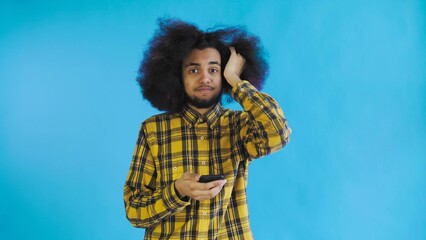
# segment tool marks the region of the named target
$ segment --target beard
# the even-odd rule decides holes
[[[220,101],[222,94],[222,90],[220,93],[214,96],[209,99],[203,99],[196,97],[191,97],[185,93],[185,95],[186,103],[193,106],[197,108],[203,109],[204,108],[209,108],[216,104]]]

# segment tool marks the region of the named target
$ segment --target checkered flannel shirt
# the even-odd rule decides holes
[[[281,109],[275,100],[268,95],[257,90],[247,81],[243,81],[232,89],[232,97],[243,106],[244,111],[235,111],[223,108],[219,103],[202,116],[187,106],[181,113],[171,114],[165,113],[151,117],[142,123],[130,168],[124,187],[124,196],[125,208],[128,220],[136,227],[146,228],[145,239],[253,239],[252,233],[250,228],[246,192],[249,161],[264,156],[280,149],[288,142],[291,131]],[[212,199],[201,201],[190,199],[180,199],[175,189],[174,183],[185,171],[202,175],[213,174],[223,174],[227,181],[220,193]]]

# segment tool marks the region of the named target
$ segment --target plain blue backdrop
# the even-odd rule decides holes
[[[293,131],[289,145],[279,152],[251,163],[248,192],[252,226],[256,239],[325,240],[355,239],[426,239],[426,5],[424,1],[325,0],[203,1],[13,1],[1,0],[0,7],[0,239],[142,239],[143,230],[133,228],[125,218],[122,196],[123,186],[130,163],[140,124],[146,118],[158,112],[143,100],[135,80],[137,69],[147,42],[156,28],[156,18],[167,15],[198,24],[202,29],[219,24],[244,25],[252,32],[260,36],[267,51],[271,69],[264,91],[275,97],[282,107]],[[234,103],[226,107],[239,108]]]

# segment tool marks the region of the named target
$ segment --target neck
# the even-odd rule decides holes
[[[189,107],[197,112],[201,115],[203,115],[207,112],[214,107],[214,105],[208,108],[198,108],[190,104],[188,104]]]

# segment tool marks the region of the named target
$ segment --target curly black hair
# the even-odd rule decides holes
[[[160,110],[175,113],[181,111],[185,103],[185,95],[182,77],[182,66],[184,58],[194,49],[198,49],[202,50],[209,47],[217,49],[221,56],[221,62],[224,67],[229,59],[230,53],[229,46],[234,46],[237,52],[241,54],[246,60],[245,67],[241,75],[241,79],[246,79],[257,88],[261,90],[268,72],[268,65],[264,57],[264,51],[262,46],[258,37],[247,32],[244,27],[234,27],[212,28],[202,31],[195,25],[187,23],[177,19],[167,18],[158,18],[159,27],[152,38],[148,43],[148,47],[139,68],[137,80],[141,88],[143,97],[149,101],[154,107]],[[222,71],[222,91],[225,95],[229,95],[232,89],[223,76]]]

